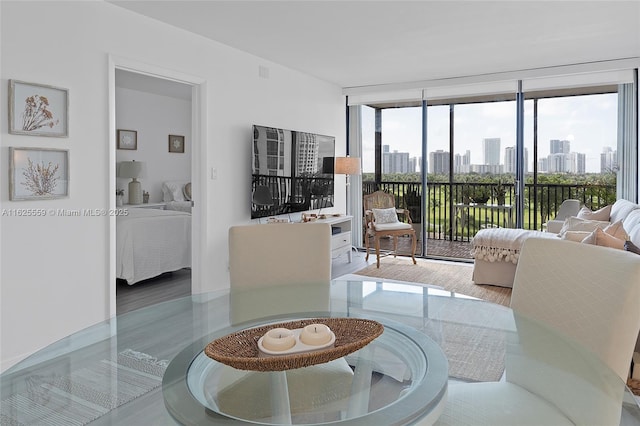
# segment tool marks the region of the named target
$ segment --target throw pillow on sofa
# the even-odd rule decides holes
[[[629,239],[628,235],[626,231],[623,226],[623,221],[619,220],[618,222],[612,223],[602,230],[606,233],[624,241]]]
[[[577,217],[581,219],[593,220],[602,221],[609,221],[612,207],[612,205],[608,205],[596,211],[592,211],[587,207],[582,207],[580,211],[578,212]]]
[[[610,223],[606,221],[586,220],[573,216],[566,219],[560,232],[558,235],[562,238],[566,232],[571,231],[585,231],[592,232],[596,229],[599,228],[603,229],[609,225]]]
[[[623,250],[625,245],[625,241],[617,238],[606,233],[601,228],[596,229],[588,236],[582,241],[582,243],[614,248],[618,249]]]
[[[587,231],[567,231],[562,235],[561,239],[567,240],[575,242],[581,242],[593,232]]]

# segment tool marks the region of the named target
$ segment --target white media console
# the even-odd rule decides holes
[[[344,253],[348,254],[348,260],[350,264],[352,260],[352,216],[346,215],[334,216],[329,214],[323,219],[318,219],[317,222],[330,224],[332,229],[332,237],[331,242],[332,258],[335,258]]]

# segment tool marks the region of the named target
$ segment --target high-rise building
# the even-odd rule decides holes
[[[382,162],[382,173],[404,173],[415,172],[415,162],[413,163],[413,167],[411,167],[409,153],[407,152],[399,152],[396,150],[389,152],[389,145],[383,145]]]
[[[469,173],[469,169],[471,162],[471,154],[470,150],[466,150],[465,155],[457,154],[454,155],[454,173]]]
[[[437,151],[429,153],[429,173],[434,174],[449,174],[450,167],[449,152],[441,150],[437,150]]]
[[[419,161],[418,157],[411,157],[409,160],[409,172],[414,172],[419,171]]]
[[[580,174],[586,174],[586,154],[582,153],[572,152],[568,154],[568,161],[567,168],[569,173]]]
[[[618,166],[617,157],[617,152],[610,147],[603,147],[603,151],[600,155],[600,173],[609,173],[617,170]]]
[[[565,173],[568,171],[567,162],[567,154],[561,153],[555,153],[548,156],[548,165],[547,163],[549,173]]]
[[[547,158],[547,171],[550,173],[563,173],[586,174],[586,154],[583,153],[571,152],[569,140],[564,140],[552,139],[550,142],[550,154]]]
[[[570,141],[568,140],[563,140],[554,139],[550,140],[550,154],[568,154],[570,151]]]
[[[543,173],[549,172],[548,171],[548,165],[549,161],[548,158],[540,158],[538,161],[538,172]]]
[[[505,147],[504,160],[504,173],[516,173],[516,146]],[[528,173],[528,150],[529,149],[525,148],[524,153],[524,174]]]
[[[484,138],[482,144],[483,148],[484,162],[483,164],[488,165],[500,165],[500,151],[501,138]]]
[[[504,169],[505,173],[515,173],[516,169],[516,146],[510,147],[505,147],[504,158]]]

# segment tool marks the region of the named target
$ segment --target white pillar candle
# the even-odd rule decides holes
[[[275,328],[270,330],[263,336],[262,341],[262,346],[266,349],[272,351],[284,351],[294,347],[296,342],[293,331],[285,328]]]
[[[314,346],[324,345],[330,341],[332,337],[328,326],[324,324],[312,324],[305,326],[300,335],[300,339],[304,344]]]

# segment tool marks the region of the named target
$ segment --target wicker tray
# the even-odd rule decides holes
[[[206,346],[204,351],[207,356],[219,362],[241,370],[264,371],[281,371],[299,368],[328,362],[343,357],[365,346],[377,337],[382,334],[384,327],[376,321],[356,318],[314,318],[273,324],[242,330],[217,339],[211,342]],[[282,355],[266,356],[259,351],[257,341],[270,329],[280,327],[292,329],[303,328],[307,325],[315,323],[326,324],[334,333],[336,337],[334,346],[326,349],[288,355]]]

